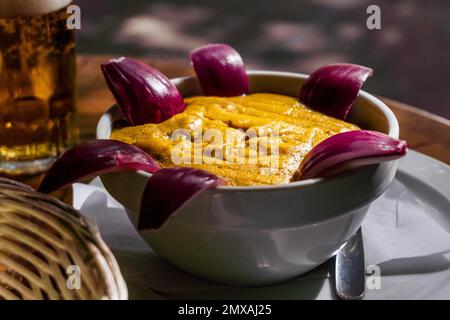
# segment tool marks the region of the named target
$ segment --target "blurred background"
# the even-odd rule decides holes
[[[246,0],[77,0],[82,12],[82,29],[77,32],[78,53],[139,56],[188,60],[188,52],[198,46],[212,42],[223,42],[234,46],[242,55],[249,69],[266,69],[308,73],[320,66],[335,62],[349,62],[370,66],[376,72],[363,88],[373,93],[398,100],[450,119],[450,0],[442,0]],[[381,7],[381,30],[368,30],[366,26],[367,15],[366,10],[371,3]]]

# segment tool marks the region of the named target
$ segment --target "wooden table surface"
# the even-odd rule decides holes
[[[450,164],[450,121],[408,105],[386,98],[381,98],[393,111],[399,120],[401,138],[406,140],[413,149],[440,160],[445,163]],[[103,112],[114,103],[113,97],[107,87],[100,69],[101,64],[112,56],[86,55],[78,57],[78,102],[80,137],[80,142],[95,138],[95,131],[97,122]],[[155,60],[142,58],[140,59],[158,69],[170,78],[194,74],[188,61],[172,60]],[[42,177],[24,177],[19,179],[35,187],[39,184]],[[70,203],[70,192],[66,192],[59,197]]]

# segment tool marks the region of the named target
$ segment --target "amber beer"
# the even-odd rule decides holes
[[[73,0],[0,0],[0,173],[15,174],[29,174],[45,171],[55,158],[74,143],[77,137],[75,122],[76,113],[75,106],[75,51],[74,30],[69,30],[67,23],[68,16],[67,9]]]

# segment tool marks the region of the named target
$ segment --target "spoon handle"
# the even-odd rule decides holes
[[[364,251],[361,227],[338,252],[336,256],[335,267],[336,294],[342,299],[349,300],[361,299],[365,293],[365,274]]]

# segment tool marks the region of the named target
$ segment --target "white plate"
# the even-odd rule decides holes
[[[106,198],[104,190],[99,188],[97,193],[92,194],[92,188],[78,184],[75,188],[74,205],[80,207],[85,215],[97,221],[103,237],[117,258],[128,285],[131,299],[162,299],[166,298],[193,299],[335,299],[334,288],[333,261],[328,262],[316,269],[296,279],[280,284],[266,287],[244,288],[233,288],[215,284],[193,277],[162,261],[139,237],[125,215],[124,211],[110,198]],[[400,161],[396,179],[404,185],[401,197],[406,199],[419,200],[421,211],[427,213],[418,218],[426,224],[437,222],[440,234],[427,234],[425,230],[417,229],[391,230],[391,234],[395,237],[403,232],[418,245],[408,246],[400,255],[389,246],[393,239],[383,239],[383,243],[366,243],[366,261],[377,261],[376,248],[386,258],[392,255],[388,261],[379,264],[381,271],[381,288],[368,290],[364,299],[450,299],[450,241],[440,241],[450,237],[450,167],[436,160],[411,150],[406,157]],[[363,235],[366,226],[365,238],[372,237],[374,232],[367,225],[363,224]],[[378,215],[383,214],[379,209],[390,199],[381,198],[378,205]],[[91,194],[86,202],[82,195],[87,191]],[[410,210],[417,210],[414,206],[418,203],[408,203]],[[370,210],[365,222],[370,224],[370,218]],[[97,178],[92,185],[100,185]],[[431,249],[437,247],[437,251],[427,252]],[[397,245],[403,239],[397,239]],[[421,253],[416,256],[412,253]]]

